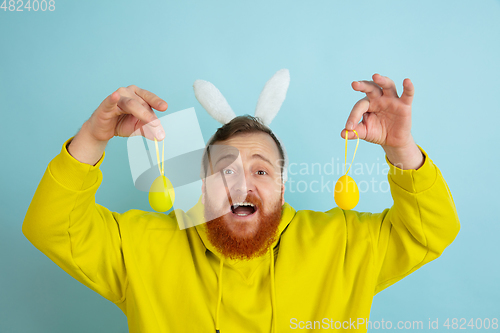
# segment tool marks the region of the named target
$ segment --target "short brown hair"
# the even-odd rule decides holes
[[[206,145],[203,155],[203,173],[206,178],[208,165],[207,151],[209,146],[219,141],[224,141],[238,134],[247,133],[263,132],[269,134],[276,144],[278,148],[280,159],[281,178],[283,182],[283,170],[285,158],[283,149],[279,141],[270,128],[261,122],[260,118],[246,114],[242,116],[237,116],[230,121],[219,128]]]

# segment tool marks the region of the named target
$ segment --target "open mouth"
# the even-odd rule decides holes
[[[246,202],[243,202],[239,203],[234,203],[231,207],[232,214],[242,217],[253,215],[257,210],[257,207],[255,206],[251,203]]]

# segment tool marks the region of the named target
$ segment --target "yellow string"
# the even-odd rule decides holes
[[[353,158],[351,163],[345,174],[346,175],[347,175],[353,163],[359,143],[359,137],[358,133],[354,130],[353,131],[357,137],[357,142],[354,154],[353,153]],[[346,130],[345,137],[345,168],[343,169],[347,168],[347,152],[348,134],[349,130]]]
[[[164,174],[164,139],[163,141],[162,158],[161,162],[160,162],[158,145],[156,137],[154,137],[156,151],[157,161],[159,169],[160,175],[163,176]]]
[[[164,156],[164,146],[165,140],[163,140],[162,147],[162,158],[161,162],[162,161],[161,174],[163,177],[164,173],[164,161],[165,163]]]

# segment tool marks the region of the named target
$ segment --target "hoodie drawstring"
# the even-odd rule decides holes
[[[271,291],[272,311],[272,322],[273,332],[276,333],[277,331],[276,325],[277,321],[277,317],[275,289],[274,268],[274,251],[272,247],[271,248],[271,263],[270,267],[271,283]]]
[[[218,301],[216,311],[216,333],[220,333],[219,324],[219,311],[221,302],[222,294],[222,282],[223,262],[223,257],[221,257],[220,260],[220,266],[218,282]]]
[[[271,259],[270,269],[271,281],[271,291],[272,313],[272,332],[275,333],[277,332],[276,324],[277,322],[276,297],[275,292],[275,288],[274,265],[274,251],[272,247],[270,251]],[[224,261],[223,256],[220,259],[220,265],[218,283],[218,301],[216,311],[216,333],[220,333],[219,322],[219,316],[222,294],[222,276]]]

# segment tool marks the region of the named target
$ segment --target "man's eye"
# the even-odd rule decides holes
[[[267,174],[267,172],[263,170],[260,170],[258,171],[259,175],[263,175]]]
[[[234,173],[234,171],[229,169],[224,169],[222,170],[223,174],[230,174]]]

